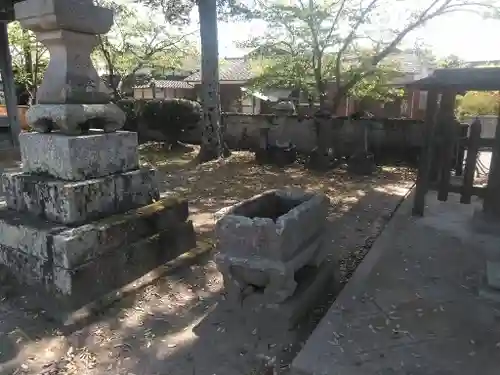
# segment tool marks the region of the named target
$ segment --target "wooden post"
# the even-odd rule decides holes
[[[465,154],[465,143],[464,143],[467,139],[468,131],[470,126],[465,126],[464,124],[460,124],[459,128],[457,129],[458,135],[457,152],[456,156],[455,169],[455,176],[462,176],[463,172],[463,166]]]
[[[442,140],[440,152],[440,163],[441,169],[439,173],[438,200],[443,201],[447,201],[451,176],[451,170],[453,167],[453,153],[457,133],[456,128],[456,122],[454,114],[456,96],[456,92],[447,89],[443,94],[440,107],[439,116],[439,121],[441,125],[442,133]]]
[[[19,147],[19,135],[21,131],[18,118],[17,99],[15,88],[14,77],[12,67],[12,60],[8,43],[7,21],[0,21],[0,68],[3,80],[5,98],[12,142],[14,147]]]
[[[436,112],[433,137],[433,143],[431,152],[429,176],[429,180],[431,184],[436,184],[439,178],[439,173],[442,167],[441,163],[440,154],[441,146],[443,138],[443,128],[441,118],[438,116],[441,103],[443,96],[442,92],[438,93]]]
[[[430,182],[429,177],[431,160],[433,148],[433,143],[435,120],[437,105],[437,98],[438,94],[437,89],[433,88],[428,91],[426,109],[426,114],[424,127],[424,143],[422,149],[417,178],[413,210],[413,215],[418,216],[423,216],[425,205],[425,196],[429,188]]]
[[[500,219],[500,199],[498,195],[500,192],[500,105],[498,111],[497,123],[491,159],[490,169],[485,197],[483,201],[483,212],[488,216]]]
[[[481,136],[481,122],[476,118],[470,127],[470,131],[469,138],[467,146],[467,154],[464,175],[460,202],[466,204],[470,204],[473,193],[474,176],[475,174],[477,158]]]

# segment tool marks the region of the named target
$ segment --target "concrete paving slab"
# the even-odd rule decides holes
[[[497,374],[500,367],[500,304],[480,297],[486,274],[486,260],[500,258],[500,237],[475,231],[471,217],[481,202],[475,201],[470,205],[461,205],[457,196],[451,196],[449,202],[438,202],[435,194],[429,194],[425,218],[411,218],[412,195],[405,201],[374,245],[352,278],[318,326],[292,364],[293,375],[432,374]]]

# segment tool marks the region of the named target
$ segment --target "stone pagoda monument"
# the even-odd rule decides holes
[[[22,133],[19,138],[23,167],[23,172],[2,174],[7,207],[0,208],[0,265],[7,267],[20,282],[29,285],[30,302],[58,318],[66,319],[75,311],[131,282],[189,249],[194,243],[194,230],[188,216],[187,202],[174,198],[160,199],[155,169],[139,167],[137,133],[118,130],[124,125],[125,116],[104,90],[90,57],[99,35],[108,32],[114,22],[112,10],[93,5],[92,0],[26,0],[15,5],[15,14],[22,26],[35,32],[37,38],[50,50],[50,61],[38,94],[38,103],[30,108],[27,114],[28,123],[36,132]]]

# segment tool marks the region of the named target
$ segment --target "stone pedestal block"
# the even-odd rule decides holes
[[[187,221],[188,213],[187,202],[174,198],[168,198],[121,215],[116,215],[75,228],[60,226],[6,209],[0,210],[0,264],[5,264],[20,281],[38,287],[37,291],[44,291],[59,301],[69,302],[74,309],[79,304],[85,304],[130,282],[193,247],[195,238],[192,223]]]
[[[45,134],[37,133],[22,133],[19,138],[23,168],[25,173],[46,174],[60,179],[75,181],[106,176],[111,174],[133,170],[139,168],[138,145],[137,133],[121,131],[110,133],[104,133],[100,131],[94,131],[88,135],[74,136],[68,136],[58,133]]]
[[[139,169],[132,171],[95,179],[73,182],[23,173],[6,173],[2,175],[2,182],[8,208],[22,212],[27,212],[54,222],[74,225],[83,223],[152,203],[160,198],[154,169]]]

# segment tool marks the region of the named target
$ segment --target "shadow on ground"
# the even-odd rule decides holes
[[[242,323],[238,316],[217,305],[223,297],[222,280],[212,259],[212,253],[199,259],[197,263],[161,278],[135,295],[129,295],[81,327],[61,328],[34,312],[22,311],[15,307],[16,296],[3,295],[0,311],[0,374],[88,374],[241,375],[260,374],[261,365],[277,354],[283,359],[283,370],[312,330],[335,297],[331,291],[325,291],[325,303],[294,332],[265,338],[258,332]],[[164,188],[180,193],[189,200],[193,219],[202,241],[213,241],[213,213],[221,208],[269,189],[295,186],[303,189],[320,191],[328,195],[333,203],[329,214],[330,258],[340,263],[342,283],[347,280],[411,185],[413,175],[405,168],[382,168],[377,175],[368,178],[348,176],[344,171],[335,171],[324,174],[314,174],[296,165],[283,170],[258,166],[245,154],[234,155],[228,162],[215,162],[193,167],[188,157],[174,172],[171,166],[161,168],[165,174]]]

